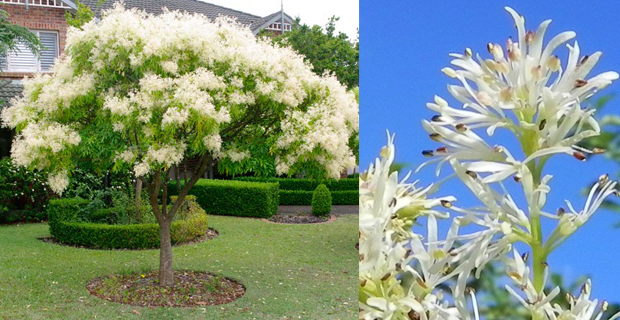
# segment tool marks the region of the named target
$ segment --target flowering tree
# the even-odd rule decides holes
[[[109,123],[125,143],[116,145],[115,168],[130,167],[149,191],[151,205],[160,227],[160,285],[173,285],[172,256],[170,240],[170,224],[189,190],[203,174],[211,160],[226,158],[236,161],[252,156],[241,148],[244,140],[258,134],[273,140],[272,153],[276,159],[277,171],[282,174],[303,170],[311,170],[336,178],[342,170],[355,165],[355,158],[347,145],[349,137],[358,130],[358,108],[354,96],[331,75],[319,76],[292,50],[275,46],[266,41],[256,39],[248,29],[227,18],[221,18],[211,23],[205,16],[166,12],[156,17],[136,10],[126,10],[118,4],[100,20],[87,23],[81,29],[70,29],[67,40],[67,55],[57,62],[53,75],[38,76],[24,82],[24,96],[2,112],[4,125],[17,129],[18,134],[12,146],[12,160],[19,165],[48,171],[50,187],[59,194],[67,187],[74,164],[74,153],[80,144],[82,131],[93,123]],[[187,157],[199,157],[198,165],[173,204],[168,205],[167,184],[171,168]]]
[[[550,20],[543,22],[536,32],[526,32],[523,18],[511,9],[507,9],[514,19],[518,35],[515,42],[508,38],[505,51],[498,43],[487,45],[492,58],[484,60],[467,48],[463,54],[454,54],[452,64],[461,69],[444,68],[443,72],[461,83],[447,87],[453,97],[463,104],[464,110],[454,108],[438,96],[428,107],[439,114],[422,124],[432,139],[445,145],[433,150],[424,150],[423,155],[435,158],[424,164],[437,163],[437,174],[445,162],[451,166],[455,176],[467,186],[483,205],[473,208],[458,208],[451,197],[430,199],[426,196],[439,186],[419,189],[404,179],[399,183],[397,173],[388,173],[394,158],[393,137],[388,136],[388,144],[381,152],[381,156],[360,179],[360,319],[472,319],[467,300],[471,296],[474,319],[480,319],[474,292],[466,284],[471,275],[478,277],[487,264],[494,261],[502,262],[512,284],[504,287],[527,311],[533,319],[601,319],[609,304],[590,298],[591,282],[586,280],[578,296],[567,294],[568,309],[551,303],[561,289],[544,290],[549,270],[546,258],[590,218],[606,197],[615,193],[616,184],[605,175],[600,177],[589,193],[583,209],[577,210],[567,201],[568,209],[560,208],[554,215],[545,210],[551,176],[543,174],[546,161],[556,154],[568,154],[579,160],[585,160],[585,153],[602,153],[600,149],[589,150],[576,146],[583,139],[600,134],[591,108],[582,108],[580,103],[619,77],[616,72],[606,72],[586,80],[586,77],[601,56],[600,52],[580,57],[579,45],[568,46],[569,56],[565,70],[553,52],[558,46],[574,37],[574,32],[565,32],[555,37],[543,48],[543,37]],[[478,130],[490,137],[497,128],[506,129],[518,139],[525,159],[518,159],[502,145],[491,146]],[[441,241],[437,234],[437,220],[449,215],[432,209],[441,206],[456,213],[446,238]],[[503,184],[506,179],[516,180],[523,189],[525,203],[519,206]],[[426,238],[411,229],[415,220],[426,219],[427,233]],[[552,233],[543,236],[541,219],[549,219],[558,223]],[[520,242],[531,248],[531,260],[528,253],[520,254],[512,246]],[[453,305],[449,303],[439,288],[450,284]],[[458,230],[466,224],[471,232],[463,233]],[[610,319],[620,318],[619,312]]]

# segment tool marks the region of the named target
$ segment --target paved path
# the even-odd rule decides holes
[[[331,214],[339,215],[344,214],[359,214],[359,205],[333,205],[332,208]],[[311,213],[311,206],[298,206],[284,205],[279,207],[278,213]]]

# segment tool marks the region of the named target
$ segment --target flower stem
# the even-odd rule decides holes
[[[541,292],[544,288],[544,273],[546,265],[546,251],[544,247],[540,216],[538,212],[530,212],[530,220],[532,231],[532,240],[530,244],[532,250],[533,262],[532,266],[534,275],[533,284],[537,292]],[[534,162],[527,164],[533,176],[534,188],[536,188],[540,185],[542,172],[542,166],[544,166],[544,162],[540,161],[537,166]]]

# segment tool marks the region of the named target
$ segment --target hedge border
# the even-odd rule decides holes
[[[50,201],[48,208],[48,213],[50,232],[55,239],[60,243],[99,249],[154,249],[160,247],[159,238],[159,225],[153,224],[113,225],[97,223],[69,221],[81,205],[89,204],[87,200],[76,198],[78,199],[59,199]],[[185,220],[172,221],[171,230],[171,244],[176,244],[193,240],[206,234],[208,229],[207,214],[201,214]]]
[[[359,190],[359,179],[355,178],[344,178],[337,180],[333,179],[321,180],[317,180],[294,178],[273,178],[251,177],[238,177],[234,179],[239,181],[260,182],[279,183],[280,190],[291,190],[310,191],[314,191],[319,184],[325,184],[331,192],[338,191],[342,191]]]
[[[265,183],[244,181],[228,180],[201,179],[190,189],[188,194],[196,196],[198,204],[210,214],[230,216],[261,218],[268,218],[277,213],[279,202],[279,185],[276,183]],[[177,195],[176,181],[171,181],[168,185],[169,195]]]
[[[313,191],[289,190],[280,190],[280,205],[311,205],[312,199]],[[347,191],[331,191],[332,199],[332,205],[359,205],[359,190],[349,190]]]

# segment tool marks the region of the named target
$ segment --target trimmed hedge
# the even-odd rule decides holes
[[[200,206],[210,214],[233,216],[268,218],[277,213],[279,201],[279,188],[277,183],[263,183],[243,181],[223,180],[201,179],[189,191],[189,195],[195,195]],[[169,194],[174,195],[178,193],[176,186],[176,182],[172,181],[168,186]]]
[[[241,181],[264,182],[275,182],[279,183],[279,205],[311,205],[313,193],[320,183],[325,184],[332,194],[332,205],[357,205],[359,202],[359,178],[348,178],[337,180],[330,179],[323,181],[306,179],[290,178],[272,178],[250,177],[239,177],[234,179]]]
[[[77,213],[80,207],[89,204],[88,200],[75,198],[73,199],[59,199],[50,201],[48,208],[48,213],[50,232],[55,239],[62,243],[101,249],[140,249],[159,248],[159,226],[155,224],[112,225],[99,223],[72,221],[77,218]],[[179,243],[189,241],[205,234],[208,229],[206,214],[196,214],[184,220],[173,221],[171,228],[171,241],[173,245]]]
[[[319,184],[325,184],[330,191],[334,191],[359,190],[359,179],[349,178],[345,178],[337,180],[331,179],[320,181],[322,180],[317,180],[293,178],[272,178],[250,177],[239,177],[234,179],[241,181],[279,183],[281,190],[294,190],[313,191],[317,188]]]
[[[324,184],[320,184],[313,193],[312,202],[312,214],[316,216],[324,216],[328,215],[331,211],[332,207],[332,198],[329,190]]]
[[[313,193],[313,191],[285,190],[280,190],[280,205],[311,205]],[[331,191],[333,205],[357,205],[359,202],[359,190],[350,190],[348,191]]]

